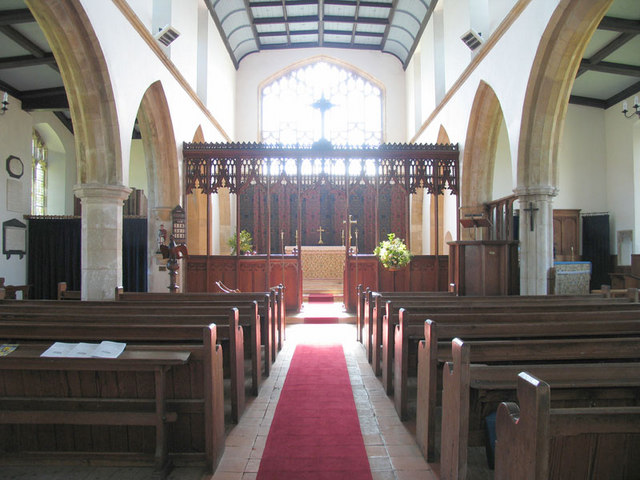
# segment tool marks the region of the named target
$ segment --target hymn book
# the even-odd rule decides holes
[[[86,358],[116,358],[125,350],[126,343],[103,341],[99,344],[81,342],[77,343],[56,342],[41,354],[41,357],[53,357]]]

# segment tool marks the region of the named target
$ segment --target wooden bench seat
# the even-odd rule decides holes
[[[619,361],[622,357],[615,350],[617,343],[609,345],[611,355],[606,355],[606,341],[600,342],[595,357],[601,361],[596,363],[590,362],[575,363],[559,361],[552,348],[547,348],[546,355],[528,357],[526,363],[505,364],[505,360],[514,361],[509,355],[502,358],[500,364],[485,364],[486,358],[479,356],[480,363],[471,363],[471,354],[477,346],[456,338],[451,343],[452,361],[445,363],[443,370],[441,448],[441,478],[465,479],[467,475],[467,446],[485,444],[483,419],[496,409],[499,402],[515,400],[517,374],[524,370],[540,378],[544,378],[554,391],[554,404],[558,406],[640,406],[640,365],[638,355],[640,351],[640,337],[637,337],[627,363],[612,363],[612,359]],[[556,345],[560,356],[566,357],[561,345]],[[579,358],[592,360],[586,351]],[[514,343],[513,352],[521,346]]]
[[[247,355],[251,362],[252,394],[257,396],[262,380],[262,374],[269,375],[270,369],[270,362],[262,362],[261,347],[262,326],[256,301],[239,302],[225,301],[211,303],[207,302],[188,303],[182,302],[167,302],[160,305],[142,302],[119,302],[97,301],[73,302],[70,306],[68,302],[50,301],[31,301],[29,302],[0,302],[0,319],[10,319],[17,315],[41,315],[41,319],[48,319],[52,315],[60,315],[70,320],[75,319],[95,318],[105,314],[155,316],[151,320],[157,319],[163,322],[185,323],[190,316],[196,316],[197,323],[205,325],[213,322],[208,316],[214,315],[227,317],[230,309],[234,307],[238,309],[240,325],[244,328],[245,347],[249,347]],[[221,325],[226,323],[223,317],[214,322]],[[266,353],[266,360],[270,355]]]
[[[496,449],[495,480],[508,480],[519,479],[530,480],[597,479],[601,478],[636,479],[640,468],[640,457],[637,453],[640,447],[640,407],[551,408],[550,403],[554,394],[547,383],[523,371],[518,375],[517,386],[518,403],[502,403],[498,409],[496,421]]]
[[[75,315],[41,314],[28,313],[5,316],[0,322],[0,339],[37,341],[50,339],[59,340],[86,341],[98,339],[128,342],[169,342],[200,341],[202,326],[217,322],[217,342],[228,342],[228,374],[231,385],[231,392],[230,396],[233,421],[237,423],[244,410],[245,401],[244,350],[243,331],[239,324],[239,314],[237,309],[233,308],[225,315],[209,315],[182,317],[186,323],[182,323],[171,317],[160,319],[155,315],[141,315],[93,314],[89,316],[82,314]]]
[[[452,358],[450,348],[451,340],[457,337],[471,345],[471,361],[480,363],[504,361],[519,362],[547,362],[555,356],[558,361],[580,360],[637,360],[640,338],[640,322],[632,320],[591,321],[582,323],[545,325],[537,323],[523,324],[453,325],[440,325],[428,319],[423,325],[423,340],[419,341],[418,355],[416,422],[416,440],[425,458],[431,461],[435,456],[435,414],[438,396],[439,372],[438,366]],[[394,395],[395,407],[406,414],[407,397],[406,375],[402,381],[402,366],[396,365],[398,391]],[[402,335],[396,335],[397,342]]]
[[[494,334],[505,338],[507,334],[512,338],[518,337],[519,325],[526,326],[528,338],[536,334],[541,337],[547,336],[569,336],[576,330],[575,325],[595,321],[594,332],[607,332],[607,326],[612,327],[611,334],[616,335],[624,332],[630,324],[622,324],[612,322],[640,320],[640,304],[617,304],[606,310],[593,310],[584,305],[552,306],[545,305],[539,309],[530,306],[514,305],[510,308],[478,309],[471,311],[460,310],[456,313],[435,313],[431,311],[401,309],[403,320],[393,327],[384,317],[381,369],[383,386],[388,394],[394,393],[394,364],[396,358],[403,370],[409,369],[409,359],[415,357],[417,342],[424,338],[424,320],[428,318],[448,328],[457,325],[466,336],[454,335],[448,339],[458,336],[466,339],[475,338],[485,335],[490,339]],[[505,325],[492,328],[492,324]],[[599,324],[600,320],[605,320],[606,324]]]
[[[78,290],[68,290],[66,282],[59,282],[57,285],[57,300],[81,300],[81,292]]]
[[[154,460],[155,473],[162,477],[166,475],[170,466],[168,456],[166,424],[176,422],[177,412],[167,410],[166,401],[166,374],[172,367],[187,364],[191,352],[148,350],[141,350],[129,346],[118,358],[112,359],[82,358],[45,358],[40,356],[50,345],[22,345],[0,361],[0,370],[22,371],[26,370],[33,371],[82,372],[90,371],[127,372],[152,372],[154,376],[154,396],[146,405],[139,401],[126,403],[120,397],[116,400],[98,397],[87,399],[68,398],[54,401],[50,398],[24,397],[15,398],[0,396],[0,424],[95,425],[144,425],[154,427],[156,432]]]
[[[259,306],[259,314],[267,319],[269,327],[265,341],[268,341],[271,362],[275,361],[277,353],[282,347],[282,343],[284,339],[284,294],[283,289],[275,287],[267,292],[213,293],[176,293],[136,292],[124,292],[120,287],[116,289],[116,301],[170,302],[183,301],[191,302],[224,300],[237,301],[257,301]]]
[[[84,463],[95,461],[111,464],[135,465],[155,455],[156,465],[166,465],[166,455],[177,464],[202,464],[212,474],[223,453],[225,433],[223,395],[222,348],[217,344],[217,329],[214,324],[199,328],[199,340],[180,341],[167,338],[160,329],[158,343],[150,341],[140,345],[128,342],[125,352],[117,359],[67,359],[38,357],[36,353],[44,348],[42,340],[48,341],[46,346],[56,340],[79,341],[99,341],[105,338],[128,340],[127,328],[115,326],[112,333],[101,327],[94,331],[91,325],[77,327],[72,325],[67,336],[59,330],[50,338],[41,338],[33,341],[19,340],[18,349],[0,359],[1,451],[14,462],[20,460],[28,462],[74,460]],[[162,429],[155,439],[147,433],[150,427],[140,425],[149,425]],[[164,409],[165,422],[170,421],[164,428],[159,416]],[[172,366],[163,376],[155,371],[166,367]],[[27,408],[34,412],[19,413]],[[148,332],[146,337],[154,337],[153,332]],[[44,416],[46,411],[52,412],[49,417]],[[3,329],[0,338],[6,339]],[[159,401],[163,391],[165,400]]]

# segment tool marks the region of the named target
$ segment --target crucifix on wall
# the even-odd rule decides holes
[[[529,207],[523,210],[526,212],[529,212],[530,216],[530,231],[534,231],[534,213],[539,210],[538,208],[534,208],[533,203],[529,201]]]

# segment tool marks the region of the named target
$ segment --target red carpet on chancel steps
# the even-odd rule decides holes
[[[310,293],[309,296],[308,302],[311,303],[333,303],[334,299],[333,295],[332,294],[322,293]]]
[[[371,480],[372,477],[359,423],[343,349],[341,345],[297,345],[276,409],[265,447],[257,476],[257,480]]]

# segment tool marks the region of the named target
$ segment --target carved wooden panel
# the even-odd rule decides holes
[[[558,261],[576,261],[580,259],[580,210],[576,209],[561,209],[553,211],[553,227],[554,249],[554,258]]]

